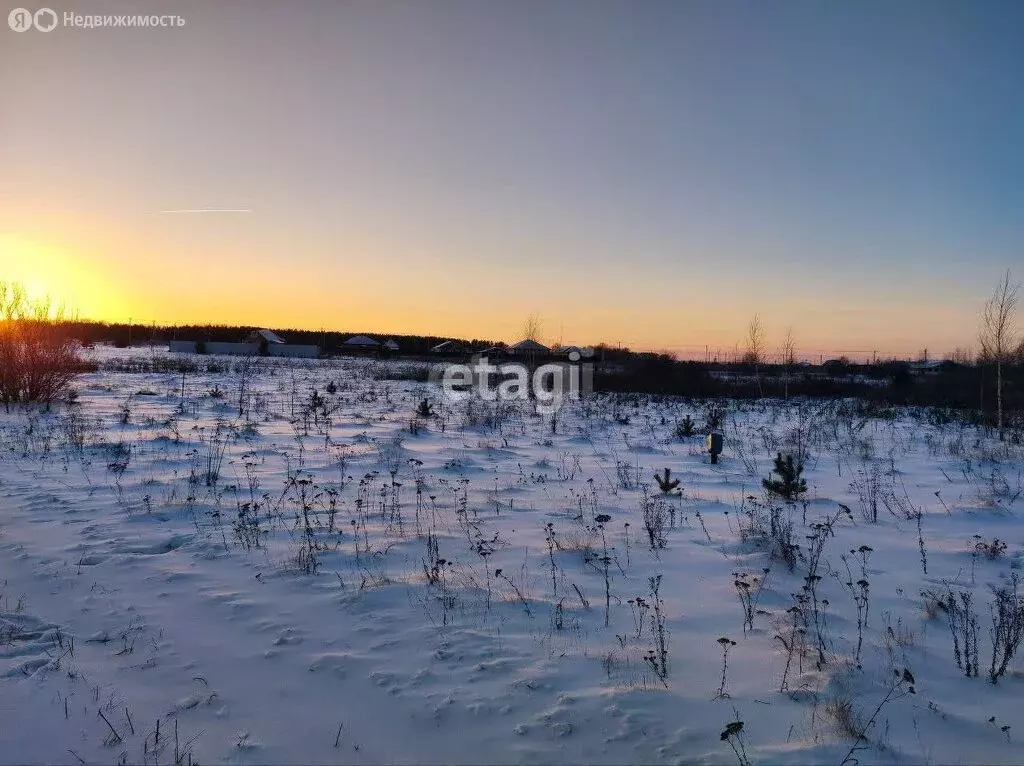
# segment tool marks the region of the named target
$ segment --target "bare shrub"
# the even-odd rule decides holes
[[[744,498],[738,518],[740,536],[743,541],[750,541],[769,551],[772,557],[785,563],[789,570],[794,571],[800,551],[800,547],[796,540],[795,526],[793,516],[795,506],[791,503],[779,504],[770,499],[760,500],[755,496],[751,495]]]
[[[992,656],[989,674],[990,683],[996,684],[1005,673],[1009,663],[1013,658],[1024,640],[1024,599],[1017,594],[1020,581],[1018,573],[1014,572],[1009,585],[993,588],[994,600],[990,605],[992,624],[990,635],[992,643]]]
[[[826,713],[836,726],[839,731],[851,739],[859,740],[863,728],[863,724],[858,713],[854,708],[852,699],[845,695],[837,695],[826,700]]]
[[[656,550],[666,548],[667,540],[665,531],[669,522],[670,508],[667,502],[663,497],[650,495],[645,492],[641,500],[641,507],[645,529],[647,532],[651,549]]]
[[[855,752],[868,748],[868,734],[875,725],[884,707],[890,702],[915,694],[915,679],[909,669],[903,668],[902,672],[898,669],[893,669],[893,679],[888,687],[885,695],[867,718],[857,713],[848,698],[837,698],[829,710],[837,725],[853,738],[855,742],[841,762],[841,766],[859,763],[859,759],[854,757]]]
[[[877,463],[872,462],[870,466],[858,469],[850,487],[857,493],[860,504],[861,517],[868,523],[877,523],[880,495],[882,487],[882,472]]]
[[[0,282],[0,400],[8,411],[11,404],[26,403],[41,403],[49,405],[65,395],[71,382],[81,369],[76,342],[67,333],[62,325],[63,312],[58,310],[52,318],[49,301],[29,302],[21,285]]]
[[[945,605],[950,618],[949,623],[953,641],[954,657],[958,668],[969,678],[978,676],[979,666],[977,639],[978,629],[977,616],[973,608],[972,594],[965,590],[956,595],[950,590]]]
[[[663,575],[659,574],[655,576],[648,577],[650,596],[651,618],[651,634],[653,645],[645,656],[645,661],[652,669],[666,687],[669,667],[668,632],[666,625],[666,618],[664,601],[660,598],[659,591]]]
[[[977,555],[981,555],[990,560],[996,560],[1004,556],[1008,547],[1006,542],[994,537],[991,542],[985,540],[981,540],[975,543],[974,550]]]
[[[943,597],[930,590],[921,590],[922,604],[922,609],[927,620],[936,620],[940,612],[947,613],[948,611],[947,604]]]

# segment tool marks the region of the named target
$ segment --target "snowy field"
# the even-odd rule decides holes
[[[77,380],[78,401],[49,413],[19,410],[0,416],[0,763],[835,763],[1020,763],[1024,752],[1024,655],[993,663],[991,606],[1000,587],[1009,600],[1021,566],[1024,448],[925,412],[865,411],[855,402],[740,402],[727,405],[640,396],[592,396],[567,406],[553,423],[520,403],[446,403],[431,385],[401,379],[403,363],[356,360],[328,362],[263,361],[241,390],[240,360],[219,359],[230,371],[181,374],[101,372]],[[762,489],[779,452],[805,456],[806,494],[790,503]],[[712,466],[701,433],[721,417],[726,451]],[[150,351],[97,350],[96,357],[150,359]],[[654,477],[667,467],[681,486],[664,493]],[[696,435],[676,433],[688,414]],[[425,398],[434,412],[415,414]]]

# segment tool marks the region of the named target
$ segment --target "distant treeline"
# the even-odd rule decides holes
[[[912,405],[971,411],[984,415],[985,420],[993,420],[996,407],[996,373],[994,364],[960,364],[946,361],[930,369],[910,362],[890,361],[875,364],[831,363],[821,366],[751,365],[676,361],[665,354],[634,353],[612,365],[599,365],[595,372],[595,389],[601,391],[671,394],[685,396],[746,398],[799,396],[833,398],[859,398],[883,405]],[[1018,427],[1024,427],[1024,366],[1017,364],[1003,366],[1003,407]]]
[[[171,340],[214,342],[240,342],[260,327],[250,326],[199,325],[160,326],[119,323],[105,323],[81,321],[65,321],[64,325],[72,336],[84,345],[99,343],[110,343],[118,347],[168,344]],[[407,335],[383,335],[375,333],[301,330],[297,329],[275,329],[288,343],[319,346],[324,353],[330,354],[342,351],[344,342],[355,335],[367,335],[381,342],[393,338],[399,345],[401,354],[418,355],[429,353],[430,349],[446,340],[458,340],[451,337]],[[494,345],[493,341],[482,339],[468,341],[474,346],[484,347]]]
[[[855,397],[884,405],[915,405],[974,411],[988,420],[996,406],[996,372],[993,364],[965,364],[946,361],[933,367],[895,360],[861,365],[847,360],[832,360],[822,365],[759,365],[719,362],[678,361],[666,354],[639,352],[600,345],[595,348],[594,386],[599,391],[742,398],[801,396],[835,398]],[[85,345],[104,342],[124,347],[165,344],[172,340],[219,341],[228,342],[241,341],[257,327],[190,325],[168,327],[71,321],[63,323],[69,334]],[[461,339],[448,337],[283,329],[276,331],[289,343],[318,345],[325,354],[344,352],[344,342],[355,334],[365,334],[377,340],[395,339],[401,349],[396,356],[430,358],[430,349],[445,340],[460,341],[473,349],[498,345],[490,339]],[[1018,425],[1024,418],[1024,364],[1003,365],[1004,409]],[[382,349],[372,353],[388,354]]]

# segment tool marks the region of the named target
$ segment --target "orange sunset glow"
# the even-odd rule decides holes
[[[770,347],[791,327],[803,352],[912,356],[927,347],[937,354],[974,344],[977,313],[995,277],[1020,259],[1022,190],[1011,159],[1018,156],[1022,110],[1003,108],[1015,98],[1015,81],[949,30],[949,50],[922,41],[919,58],[907,65],[904,48],[819,48],[815,40],[845,27],[821,21],[820,35],[794,35],[776,18],[760,30],[740,24],[737,58],[726,54],[732,23],[701,9],[664,24],[637,17],[634,31],[664,44],[632,46],[621,58],[585,55],[620,43],[603,25],[553,25],[534,43],[527,19],[507,10],[510,33],[481,47],[472,41],[493,31],[477,13],[438,12],[392,29],[396,44],[374,43],[390,21],[361,6],[336,25],[325,5],[318,25],[293,27],[281,6],[229,20],[218,6],[196,6],[197,19],[174,34],[11,35],[0,49],[0,71],[31,73],[3,81],[0,193],[0,278],[17,281],[88,319],[151,324],[217,323],[515,340],[528,313],[542,316],[547,341],[605,343],[698,356],[736,347],[752,314],[761,314]],[[968,76],[989,84],[968,111],[954,97]],[[805,110],[795,92],[822,106]],[[576,42],[559,48],[559,28]],[[329,43],[313,29],[335,28]]]

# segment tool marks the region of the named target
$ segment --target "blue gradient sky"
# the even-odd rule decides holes
[[[980,305],[1005,268],[1024,267],[1024,4],[1015,2],[451,2],[357,2],[78,3],[77,13],[175,12],[187,21],[184,29],[58,29],[48,34],[0,32],[0,270],[99,318],[166,322],[209,321],[515,338],[527,312],[543,315],[548,338],[683,350],[734,347],[752,313],[760,311],[772,346],[790,324],[803,350],[908,353],[973,344]],[[160,210],[196,207],[250,208],[249,214],[165,215]]]

